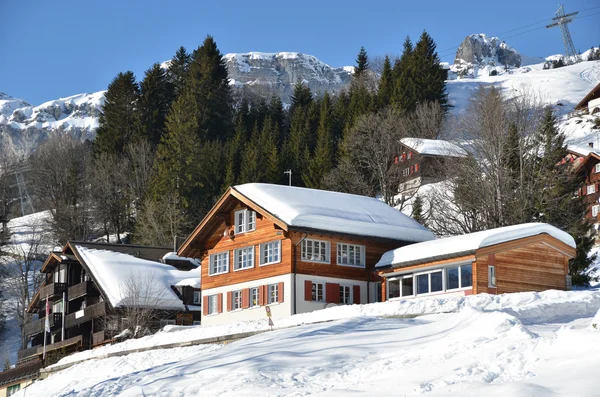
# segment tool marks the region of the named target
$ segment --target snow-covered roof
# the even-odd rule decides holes
[[[570,246],[575,248],[575,241],[569,234],[553,226],[543,223],[528,223],[498,228],[457,236],[450,237],[409,245],[384,253],[376,267],[382,267],[390,265],[406,265],[424,262],[433,258],[449,257],[472,253],[481,248],[541,234],[548,234]]]
[[[429,230],[399,211],[374,198],[337,192],[279,185],[256,183],[235,186],[234,189],[291,227],[314,229],[353,235],[375,237],[416,242],[431,240],[435,238]]]
[[[189,262],[191,266],[196,267],[200,266],[200,263],[196,258],[192,258],[180,256],[175,252],[169,252],[162,257],[163,263],[168,263],[167,261],[171,260],[172,261],[182,261]]]
[[[401,138],[401,143],[421,154],[430,155],[456,157],[466,157],[467,153],[465,150],[453,143],[445,140],[438,140],[415,138]]]
[[[80,257],[85,263],[100,287],[113,307],[125,306],[134,301],[141,306],[145,304],[161,309],[172,310],[185,310],[185,305],[171,287],[175,285],[187,285],[198,286],[200,279],[198,270],[184,271],[177,270],[172,266],[148,260],[138,258],[127,254],[102,249],[94,249],[79,245],[74,246]],[[135,281],[141,295],[132,296],[132,289],[127,285],[131,280]]]
[[[568,151],[572,152],[584,157],[590,154],[590,153],[594,153],[598,155],[600,155],[600,150],[587,146],[568,145],[567,148]]]

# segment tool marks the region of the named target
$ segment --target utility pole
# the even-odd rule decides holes
[[[567,14],[564,13],[564,5],[561,5],[555,13],[556,17],[551,19],[556,22],[546,26],[546,28],[552,28],[558,26],[561,31],[565,48],[566,63],[569,64],[577,63],[581,61],[581,59],[575,48],[567,24],[573,21],[573,17],[578,14],[578,12],[574,12]]]
[[[292,170],[290,169],[286,170],[288,171],[284,171],[284,174],[288,174],[289,178],[289,186],[292,186]]]

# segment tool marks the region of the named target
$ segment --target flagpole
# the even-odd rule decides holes
[[[49,314],[49,298],[47,295],[46,299],[46,303],[45,312],[46,313],[45,320],[44,331],[43,336],[44,334],[43,353],[43,360],[45,360],[46,350],[46,341],[47,335],[45,334],[50,331]]]

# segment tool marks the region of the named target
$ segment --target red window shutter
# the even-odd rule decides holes
[[[203,298],[203,302],[202,307],[203,315],[208,315],[208,296],[204,296]]]
[[[283,303],[284,301],[284,284],[283,282],[279,282],[278,285],[278,303]]]
[[[223,309],[223,295],[224,294],[220,293],[218,294],[217,295],[217,313],[222,313]]]
[[[354,285],[353,288],[353,303],[355,304],[359,304],[361,303],[360,294],[360,286],[358,285]]]
[[[582,188],[583,195],[586,195],[587,193],[587,187],[585,184]]]
[[[398,156],[395,156],[394,159],[394,164],[398,164],[399,160]]]
[[[232,311],[232,298],[233,296],[232,291],[228,291],[227,294],[227,311]]]
[[[265,288],[267,286],[259,286],[259,304],[260,306],[264,306],[266,303],[267,302],[266,297],[266,293]]]
[[[308,280],[305,280],[304,285],[304,295],[305,301],[311,301],[312,299],[312,281]]]
[[[242,290],[242,308],[245,309],[249,307],[250,294],[250,290],[249,289],[246,289]]]
[[[339,304],[339,296],[340,292],[339,288],[339,284],[335,283],[326,283],[326,303],[334,303]]]
[[[419,163],[415,164],[415,172],[418,172],[419,170],[419,164],[417,164]]]

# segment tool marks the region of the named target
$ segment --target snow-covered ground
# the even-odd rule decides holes
[[[277,321],[275,330],[224,345],[203,345],[135,353],[119,357],[92,359],[79,363],[27,388],[26,396],[206,396],[363,395],[367,396],[408,395],[480,395],[591,396],[600,394],[597,382],[597,358],[600,353],[600,332],[590,325],[600,306],[600,290],[585,290],[568,292],[554,291],[500,295],[481,295],[456,298],[432,298],[330,308]],[[158,345],[160,340],[170,343],[217,332],[223,333],[266,328],[266,320],[259,322],[192,328],[171,327],[165,332],[133,342],[142,345]],[[110,346],[93,351],[93,355],[106,354]],[[83,358],[84,352],[70,357]],[[417,314],[426,314],[415,318],[405,318]],[[301,324],[297,327],[276,329]]]

